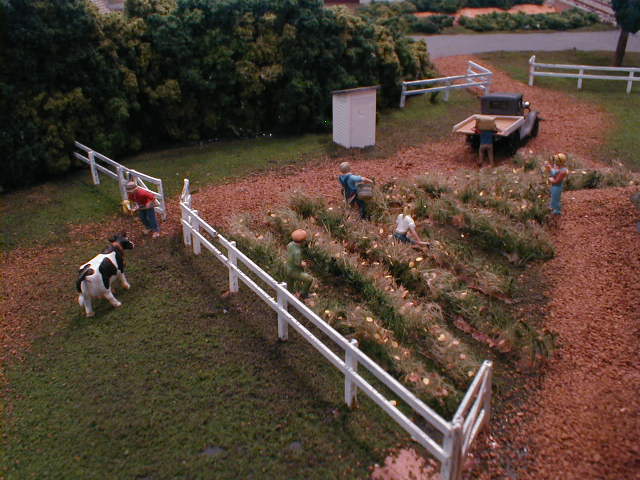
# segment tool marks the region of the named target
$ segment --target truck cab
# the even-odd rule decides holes
[[[488,94],[481,97],[481,113],[485,115],[497,115],[520,116],[524,116],[525,103],[523,100],[523,95],[514,93],[496,93],[492,94]]]

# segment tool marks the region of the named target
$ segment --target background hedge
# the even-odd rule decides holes
[[[124,14],[101,15],[84,0],[0,0],[0,134],[0,152],[5,164],[0,175],[0,187],[6,189],[22,186],[65,172],[74,167],[70,152],[76,139],[108,155],[120,155],[145,148],[231,136],[250,136],[262,133],[291,133],[326,129],[331,124],[331,90],[381,84],[381,105],[396,104],[402,79],[428,78],[432,74],[425,44],[405,37],[402,23],[353,13],[345,8],[325,9],[319,0],[127,0]]]
[[[475,31],[488,31],[499,30],[504,31],[525,29],[523,30],[566,30],[591,25],[598,22],[598,18],[596,14],[574,8],[560,13],[540,14],[532,14],[532,15],[520,13],[513,14],[505,13],[493,13],[482,15],[473,18],[462,16],[459,20],[460,25]]]

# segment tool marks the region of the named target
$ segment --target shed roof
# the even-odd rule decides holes
[[[381,87],[378,85],[374,86],[372,86],[353,88],[351,89],[337,90],[330,92],[334,95],[340,95],[345,94],[358,93],[370,90],[379,90]]]

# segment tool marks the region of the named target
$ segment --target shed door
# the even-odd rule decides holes
[[[374,91],[374,95],[365,95],[352,98],[352,129],[351,146],[360,148],[375,145],[375,139],[376,100]]]

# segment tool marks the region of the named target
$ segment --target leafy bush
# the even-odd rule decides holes
[[[0,154],[5,160],[0,187],[13,188],[68,171],[76,161],[69,155],[75,139],[111,156],[170,143],[199,141],[204,139],[272,133],[293,133],[326,129],[331,112],[331,90],[368,85],[381,84],[381,105],[396,104],[402,79],[426,78],[432,74],[425,44],[404,36],[410,17],[397,19],[393,14],[397,7],[374,7],[392,12],[385,16],[360,15],[342,7],[326,9],[317,0],[230,0],[223,2],[196,0],[127,0],[125,15],[101,15],[85,0],[42,2],[15,0],[0,3],[0,92]],[[406,3],[406,12],[414,8]]]
[[[587,26],[597,23],[598,20],[597,15],[574,8],[560,13],[540,14],[536,14],[530,15],[522,13],[512,14],[499,12],[482,15],[472,18],[464,16],[459,19],[460,25],[475,31],[492,31],[499,30],[503,31],[518,30],[522,29],[527,30],[564,30]]]
[[[411,26],[411,31],[420,33],[429,34],[441,33],[442,29],[453,25],[454,17],[449,15],[432,15],[432,16],[421,18],[416,17]]]

